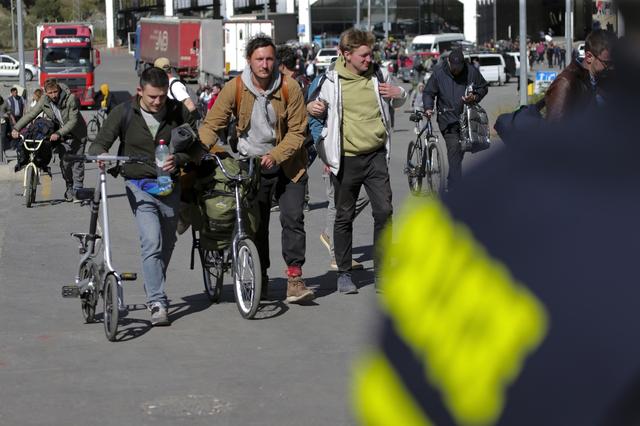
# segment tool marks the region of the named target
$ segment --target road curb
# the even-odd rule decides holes
[[[19,181],[22,179],[22,173],[14,173],[14,165],[10,164],[0,164],[0,182],[4,182]]]

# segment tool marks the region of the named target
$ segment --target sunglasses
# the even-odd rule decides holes
[[[605,67],[605,68],[609,68],[613,66],[613,61],[611,60],[604,60],[599,57],[600,56],[594,55],[593,56],[601,62]]]

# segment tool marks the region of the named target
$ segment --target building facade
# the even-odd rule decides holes
[[[517,38],[519,33],[519,0],[309,0],[312,35],[335,36],[358,23],[364,28],[370,27],[377,36],[384,36],[385,1],[387,5],[390,35],[400,38],[421,34],[445,32],[464,32],[467,39],[481,44],[493,39],[504,40]],[[237,14],[253,14],[272,13],[294,12],[298,10],[298,0],[173,0],[173,12],[178,16],[190,16],[219,18]],[[559,36],[564,36],[564,22],[565,0],[528,0],[527,5],[528,36],[537,41],[541,32]],[[573,20],[574,39],[583,39],[592,28],[595,21],[600,22],[602,28],[617,28],[617,23],[611,0],[573,0],[574,6]],[[165,9],[164,0],[117,0],[116,5],[116,35],[122,41],[126,41],[127,33],[135,31],[137,21],[143,16],[164,15]]]

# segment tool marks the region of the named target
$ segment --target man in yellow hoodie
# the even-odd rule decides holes
[[[392,216],[392,197],[387,163],[390,151],[390,108],[398,108],[405,102],[407,95],[403,88],[389,84],[387,72],[373,63],[372,48],[375,40],[373,34],[353,28],[341,34],[339,47],[341,54],[332,70],[328,70],[317,99],[311,101],[308,110],[312,116],[325,119],[321,137],[317,142],[318,154],[331,170],[331,177],[335,190],[336,217],[334,227],[334,242],[336,262],[338,267],[337,289],[344,294],[358,293],[351,276],[352,262],[352,236],[356,202],[362,185],[370,198],[374,223],[374,245],[376,246],[381,232]],[[373,260],[377,266],[380,253],[376,249]]]

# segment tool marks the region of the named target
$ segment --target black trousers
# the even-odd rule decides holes
[[[260,219],[255,241],[259,252],[263,276],[267,274],[267,270],[270,266],[269,247],[269,228],[272,193],[280,208],[280,220],[282,228],[282,254],[287,266],[301,266],[305,263],[306,241],[306,235],[304,225],[304,214],[303,209],[305,194],[305,188],[308,178],[306,174],[297,182],[291,181],[280,169],[277,173],[270,175],[262,175],[257,197]]]
[[[453,124],[441,131],[444,138],[447,149],[447,155],[449,167],[449,171],[447,183],[450,191],[461,180],[462,172],[462,163],[464,152],[462,152],[459,140],[460,138],[460,128],[459,124]]]
[[[374,244],[374,266],[379,264],[381,253],[378,243],[381,232],[387,224],[391,222],[392,212],[392,196],[385,148],[372,153],[354,156],[343,156],[341,160],[341,167],[338,175],[331,175],[335,192],[336,216],[334,226],[334,245],[336,261],[339,272],[347,272],[351,270],[352,260],[352,238],[356,204],[361,187],[363,184],[370,199],[374,224],[373,240]]]

